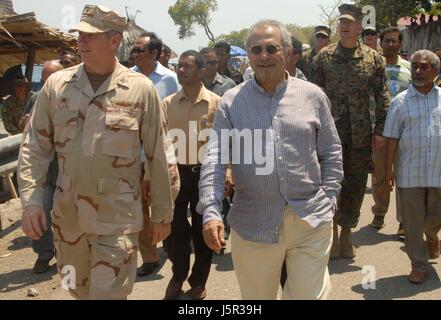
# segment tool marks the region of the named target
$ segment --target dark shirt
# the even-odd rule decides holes
[[[237,85],[244,82],[242,74],[238,71],[234,69],[232,69],[228,67],[226,71],[223,73],[219,73],[224,76],[233,80],[234,80]]]
[[[218,95],[219,96],[223,96],[224,93],[230,89],[234,88],[236,85],[235,81],[231,79],[221,75],[217,73],[212,84],[210,85],[206,85],[204,84],[208,90]]]

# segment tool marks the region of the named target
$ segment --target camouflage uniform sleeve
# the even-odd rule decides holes
[[[307,79],[310,81],[323,89],[324,89],[325,85],[325,81],[323,65],[323,54],[319,53],[313,58],[312,65],[312,70],[311,74],[310,79]]]
[[[12,135],[15,135],[20,133],[19,129],[16,125],[14,119],[14,110],[13,106],[10,101],[10,99],[6,99],[5,98],[4,103],[2,110],[2,119],[5,130]]]
[[[141,134],[141,138],[144,144],[144,151],[146,156],[144,180],[149,180],[154,187],[151,190],[151,221],[154,223],[170,223],[173,219],[173,203],[170,185],[170,180],[164,142],[164,135],[166,132],[164,126],[164,120],[161,103],[157,94],[151,85],[147,99],[147,103],[145,107]]]
[[[32,206],[43,206],[43,201],[44,185],[49,165],[54,157],[53,126],[50,108],[50,102],[49,89],[45,85],[39,95],[35,105],[35,110],[32,114],[29,125],[26,128],[22,144],[20,150],[18,165],[18,180],[21,200],[23,209]]]
[[[376,123],[375,125],[374,134],[382,136],[386,120],[387,114],[390,104],[390,95],[387,87],[386,80],[386,75],[385,71],[386,65],[385,59],[383,59],[379,54],[375,54],[375,74],[374,79],[372,83],[372,88],[376,105],[375,110]]]

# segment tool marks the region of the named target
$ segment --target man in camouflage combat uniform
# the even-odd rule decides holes
[[[312,75],[313,61],[314,58],[318,53],[321,49],[329,45],[330,43],[331,29],[326,26],[316,26],[315,29],[315,40],[314,47],[302,53],[302,58],[299,62],[297,67],[303,72],[307,79],[310,79]]]
[[[351,229],[356,227],[358,223],[370,166],[372,149],[381,149],[384,145],[382,134],[390,101],[390,97],[386,86],[385,69],[385,61],[379,54],[367,46],[360,44],[358,40],[362,30],[362,16],[361,9],[353,5],[345,4],[339,7],[340,14],[339,23],[340,42],[323,48],[314,60],[314,69],[312,81],[324,89],[331,102],[332,113],[343,146],[344,179],[335,220],[342,228],[339,241],[337,224],[334,225],[334,237],[331,255],[331,259],[340,256],[347,258],[355,258],[355,249],[352,244]],[[372,89],[377,106],[375,110],[376,120],[375,129],[373,134],[369,111],[369,94]]]
[[[22,220],[23,230],[31,239],[38,239],[47,227],[42,207],[43,187],[48,165],[56,150],[59,167],[52,216],[52,224],[59,271],[63,275],[75,276],[75,281],[70,281],[69,290],[77,299],[125,299],[132,290],[136,274],[138,235],[143,223],[141,197],[147,198],[147,191],[140,187],[141,166],[140,159],[142,143],[146,158],[144,182],[149,181],[155,186],[150,192],[152,242],[156,243],[163,240],[170,234],[173,208],[168,169],[164,148],[163,132],[160,101],[152,83],[145,76],[130,71],[118,63],[115,54],[121,42],[127,20],[118,13],[103,6],[88,5],[84,8],[80,23],[69,32],[79,31],[78,44],[84,64],[54,73],[42,88],[29,124],[26,128],[19,159],[19,175],[21,198],[24,211]]]
[[[2,120],[5,128],[11,135],[15,135],[21,133],[19,128],[19,124],[24,107],[26,104],[29,97],[27,88],[28,84],[26,78],[18,78],[14,80],[13,91],[11,95],[5,97],[4,99],[2,111]]]

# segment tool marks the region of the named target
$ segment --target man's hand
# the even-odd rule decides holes
[[[203,234],[206,245],[212,250],[218,254],[220,254],[223,246],[226,244],[224,237],[224,226],[223,222],[218,220],[214,220],[207,223],[203,226]]]
[[[39,240],[43,236],[43,232],[47,231],[47,225],[45,213],[42,207],[38,206],[33,206],[26,208],[22,215],[22,227],[25,234],[33,240]]]
[[[235,186],[233,181],[232,178],[228,178],[227,176],[225,183],[225,190],[224,197],[226,198],[230,197],[234,190],[234,186]]]
[[[372,141],[372,149],[376,152],[378,152],[382,150],[385,146],[386,140],[385,138],[378,135],[374,135]]]
[[[142,181],[142,195],[143,199],[147,202],[147,206],[149,206],[150,194],[150,181]]]
[[[395,175],[393,171],[393,170],[391,171],[386,171],[385,176],[385,180],[386,188],[391,192],[392,192],[395,186]]]
[[[159,224],[151,222],[150,223],[150,230],[149,230],[152,241],[152,245],[155,245],[160,242],[164,240],[170,235],[171,231],[171,223],[163,224]]]

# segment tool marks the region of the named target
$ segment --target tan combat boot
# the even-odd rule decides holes
[[[340,256],[344,258],[353,258],[356,256],[355,252],[355,248],[352,243],[351,229],[349,228],[342,227],[342,229],[340,235]]]
[[[337,259],[340,255],[340,246],[338,232],[338,226],[335,220],[333,222],[333,237],[331,250],[330,257],[331,260]]]

